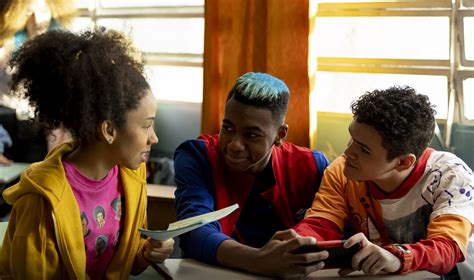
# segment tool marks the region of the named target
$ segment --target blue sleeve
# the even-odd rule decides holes
[[[1,124],[0,126],[0,154],[3,154],[6,146],[7,147],[13,146],[12,145],[12,141],[10,136],[8,132],[4,128]]]
[[[207,213],[214,211],[214,186],[211,167],[206,157],[206,148],[204,142],[199,140],[189,140],[180,145],[177,149],[174,156],[175,172],[175,180],[177,187],[175,194],[175,200],[176,214],[178,220]],[[217,249],[221,242],[231,238],[222,232],[220,224],[216,221],[184,234],[180,238],[180,246],[186,256],[201,261],[212,264],[217,264]]]
[[[323,177],[324,170],[326,169],[329,164],[329,161],[323,153],[319,151],[313,150],[313,156],[315,159],[317,167],[318,172],[317,185],[319,190],[319,188],[320,184]]]

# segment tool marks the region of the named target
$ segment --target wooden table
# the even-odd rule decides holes
[[[181,280],[208,279],[223,279],[227,280],[248,279],[270,279],[270,278],[216,266],[206,264],[190,259],[168,259],[162,264],[158,265],[162,270],[166,272],[168,276],[162,277],[154,268],[150,267],[141,274],[130,278],[131,279],[139,280],[156,279],[177,279]],[[344,277],[340,277],[337,273],[338,269],[324,269],[311,274],[307,279],[379,279],[383,280],[388,279],[440,279],[440,276],[429,272],[423,271],[414,272],[403,275],[386,275],[368,276],[359,271]]]

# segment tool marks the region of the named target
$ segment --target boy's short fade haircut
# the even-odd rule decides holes
[[[384,90],[374,90],[363,95],[351,104],[352,112],[356,121],[366,124],[376,129],[382,138],[383,146],[387,151],[387,159],[392,160],[398,156],[405,155],[412,153],[418,159],[429,144],[434,134],[436,111],[426,95],[419,94],[412,88],[407,86],[403,87],[395,86]]]
[[[237,79],[237,80],[233,87],[230,91],[227,98],[227,102],[232,98],[242,103],[253,106],[270,110],[274,118],[279,124],[283,123],[287,112],[290,93],[286,84],[279,79],[269,74],[261,73],[248,72]]]

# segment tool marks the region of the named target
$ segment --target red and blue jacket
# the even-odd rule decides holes
[[[177,218],[179,220],[211,212],[238,203],[240,207],[244,205],[254,184],[254,175],[239,173],[231,173],[225,169],[225,163],[220,153],[218,143],[218,135],[202,135],[196,140],[189,140],[181,144],[175,152],[175,179],[177,186],[175,197],[175,202]],[[275,185],[262,193],[262,197],[271,203],[282,223],[288,228],[295,226],[299,221],[298,214],[310,207],[320,183],[324,169],[329,163],[325,156],[320,152],[301,147],[285,142],[280,147],[274,146],[272,151],[271,162],[275,181]],[[221,242],[235,236],[236,225],[241,212],[240,208],[228,216],[216,222],[208,224],[181,236],[180,246],[186,256],[202,261],[213,264],[217,263],[216,257],[217,249]]]

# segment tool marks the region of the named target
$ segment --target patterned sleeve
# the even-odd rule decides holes
[[[446,273],[448,269],[458,262],[463,261],[465,257],[473,253],[468,251],[469,239],[471,235],[472,222],[474,224],[474,201],[472,197],[474,194],[474,181],[471,169],[460,159],[451,153],[439,152],[430,159],[432,162],[427,170],[426,178],[427,188],[423,194],[423,199],[431,204],[433,210],[430,216],[427,239],[416,243],[408,245],[413,252],[414,256],[413,270],[423,269],[440,274]]]
[[[428,191],[424,196],[433,206],[433,211],[430,218],[433,219],[438,216],[444,214],[453,214],[465,217],[469,221],[474,224],[474,178],[471,170],[462,160],[451,154],[446,153],[442,153],[430,170],[431,174],[428,175],[430,179]]]
[[[423,198],[432,204],[432,211],[430,219],[432,221],[441,216],[457,216],[462,218],[468,224],[474,224],[474,179],[471,169],[461,160],[452,154],[446,153],[439,153],[428,175],[429,184],[427,189],[423,195]],[[430,230],[438,235],[444,235],[456,241],[464,254],[466,251],[468,235],[464,234],[459,234],[460,231],[452,230],[448,227],[436,227]]]

